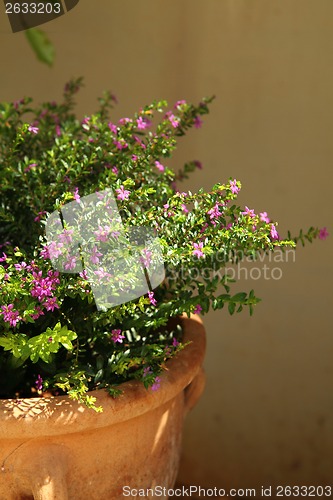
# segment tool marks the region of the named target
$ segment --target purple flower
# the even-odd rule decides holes
[[[160,388],[160,384],[161,380],[160,377],[156,376],[155,379],[154,383],[152,384],[151,389],[152,391],[156,391]]]
[[[200,117],[198,116],[196,116],[194,120],[194,125],[196,129],[201,128],[203,122],[202,121]]]
[[[123,185],[121,185],[121,187],[117,189],[116,190],[117,195],[117,199],[121,200],[125,200],[129,198],[130,192],[131,191],[125,190]]]
[[[272,239],[275,240],[279,239],[279,235],[276,229],[274,224],[271,225],[270,234]]]
[[[201,313],[202,309],[201,305],[199,304],[197,304],[193,312],[194,314],[198,314]]]
[[[38,374],[37,379],[35,382],[35,384],[37,391],[42,391],[43,387],[43,380],[40,374]]]
[[[324,240],[329,236],[329,234],[326,227],[323,227],[323,228],[319,230],[319,239]]]
[[[114,174],[118,175],[118,168],[115,166],[113,166],[112,169],[111,169]]]
[[[184,214],[185,212],[185,214],[189,212],[189,210],[187,208],[186,204],[182,204],[181,207]]]
[[[234,180],[230,180],[229,182],[231,191],[233,194],[238,194],[240,190],[240,189],[237,185],[237,181],[235,178]]]
[[[39,128],[31,125],[28,127],[28,131],[34,134],[38,134],[39,130]]]
[[[260,213],[260,221],[268,223],[270,223],[270,220],[268,216],[267,212],[264,212]]]
[[[197,256],[199,258],[204,257],[204,254],[202,250],[201,250],[203,247],[203,243],[201,242],[199,243],[193,243],[193,245],[195,249],[193,250],[192,255]]]
[[[143,370],[143,377],[145,377],[153,373],[152,372],[152,371],[150,366],[146,367]]]
[[[154,293],[153,291],[149,291],[148,294],[149,299],[151,304],[154,306],[158,305],[157,304],[157,302],[155,298],[154,297]]]
[[[179,343],[177,339],[175,338],[173,338],[172,345],[174,347],[178,347],[179,345]]]
[[[111,338],[114,343],[123,343],[123,338],[124,340],[125,336],[121,334],[121,329],[113,329],[111,333]]]

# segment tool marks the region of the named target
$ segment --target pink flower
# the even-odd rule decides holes
[[[247,215],[252,218],[253,217],[255,217],[254,209],[249,209],[246,205],[245,207],[245,211],[241,213],[244,215]]]
[[[47,298],[43,303],[43,306],[45,306],[47,311],[54,311],[54,309],[59,309],[59,306],[57,302],[57,298],[55,297],[49,297],[51,298]]]
[[[143,266],[147,268],[148,267],[150,266],[151,262],[152,254],[153,256],[152,252],[147,249],[145,249],[141,252],[141,256],[139,258],[140,261]]]
[[[270,234],[272,239],[275,240],[279,239],[279,235],[276,229],[274,224],[271,225]]]
[[[174,347],[178,347],[179,345],[179,343],[177,339],[173,337],[172,346]]]
[[[270,223],[270,220],[268,216],[267,212],[264,212],[260,213],[260,221],[268,223]]]
[[[165,168],[160,162],[156,160],[155,163],[156,168],[160,171],[162,172],[166,169]]]
[[[174,108],[176,109],[181,106],[187,103],[186,102],[185,100],[179,100],[175,103]]]
[[[95,245],[92,250],[90,258],[90,262],[93,264],[98,264],[99,262],[99,256],[100,258],[103,254],[99,252],[96,245]]]
[[[196,248],[192,251],[192,255],[197,256],[199,258],[204,257],[204,254],[202,250],[201,250],[203,247],[203,243],[201,242],[199,243],[193,243],[194,248]]]
[[[329,236],[329,232],[328,234],[327,229],[328,228],[324,227],[323,228],[319,230],[319,239],[324,240]]]
[[[177,128],[179,125],[179,118],[172,114],[173,113],[169,113],[171,112],[167,113],[168,118],[173,128]]]
[[[217,202],[214,207],[208,211],[209,216],[210,214],[210,219],[213,225],[215,226],[216,224],[215,219],[222,215],[222,214],[219,210],[219,205]]]
[[[44,259],[46,260],[50,258],[50,253],[48,248],[46,244],[41,250],[40,252],[40,256]]]
[[[56,134],[59,138],[61,135],[61,129],[59,125],[56,125],[55,130],[56,130]]]
[[[194,163],[197,168],[201,170],[202,170],[203,166],[202,168],[202,163],[200,161],[196,160],[195,159]]]
[[[66,262],[64,266],[64,269],[68,271],[75,269],[77,262],[77,260],[76,256],[70,256]]]
[[[80,203],[80,198],[79,191],[78,187],[75,187],[73,195],[74,199],[79,203]]]
[[[29,172],[31,170],[38,165],[36,164],[38,163],[32,163],[28,165],[24,170],[25,173]]]
[[[39,222],[46,213],[45,211],[40,211],[42,212],[39,212],[37,216],[34,219],[35,222]]]
[[[114,140],[113,142],[117,149],[120,150],[125,149],[129,146],[128,145],[124,139],[120,139],[122,140]]]
[[[113,166],[112,169],[111,169],[114,174],[118,175],[118,168],[115,166]]]
[[[149,299],[151,304],[154,306],[158,305],[157,304],[157,302],[155,298],[154,297],[154,293],[153,291],[149,291],[148,294]]]
[[[115,343],[123,343],[123,338],[124,340],[125,336],[121,334],[121,329],[113,329],[111,333],[111,340]]]
[[[198,314],[201,313],[202,309],[201,305],[199,304],[197,304],[193,312],[194,314]]]
[[[196,129],[201,128],[203,122],[202,121],[200,117],[198,116],[196,116],[194,120],[194,125]]]
[[[39,130],[39,128],[31,125],[28,127],[28,131],[34,134],[38,134]]]
[[[15,327],[20,320],[22,319],[19,315],[18,311],[14,310],[14,305],[12,304],[8,304],[10,305],[5,305],[1,307],[1,311],[0,312],[3,316],[4,321],[9,323],[11,327]]]
[[[96,240],[103,242],[105,242],[108,240],[108,236],[110,232],[111,229],[112,228],[106,225],[102,226],[99,225],[99,227],[98,231],[94,231],[95,237],[96,235]]]
[[[151,121],[146,118],[142,118],[141,116],[136,120],[137,122],[137,128],[141,130],[145,130],[145,129],[150,127],[151,125]]]
[[[81,121],[82,126],[86,126],[84,128],[90,129],[89,128],[90,117],[85,117],[82,121],[82,123]]]
[[[230,181],[232,180],[229,181],[231,192],[234,194],[238,194],[240,190],[240,189],[237,185],[237,181],[235,178],[234,180]]]
[[[117,126],[111,122],[110,123],[109,121],[108,126],[112,133],[117,134]]]
[[[146,146],[140,138],[141,137],[136,136],[138,135],[133,135],[134,140],[140,145],[142,149],[146,149]]]
[[[181,207],[184,214],[185,212],[185,214],[189,212],[189,210],[187,208],[186,204],[182,204]]]
[[[131,191],[125,190],[123,185],[121,185],[121,187],[117,189],[116,190],[117,195],[117,199],[121,200],[125,200],[129,198],[130,192]]]
[[[3,257],[0,257],[0,262],[6,262],[7,258],[7,256],[4,252],[2,253]]]
[[[124,118],[119,119],[119,124],[123,125],[127,123],[132,123],[132,119],[131,119],[127,117],[122,117]]]

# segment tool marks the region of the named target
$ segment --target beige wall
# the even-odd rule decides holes
[[[236,177],[244,183],[240,201],[279,220],[281,233],[312,225],[326,226],[332,234],[332,171],[333,5],[332,0],[185,0],[166,2],[152,0],[138,1],[82,0],[71,13],[45,26],[59,53],[53,70],[36,63],[22,34],[11,35],[5,15],[0,12],[0,100],[15,99],[25,94],[44,99],[58,99],[64,82],[72,76],[85,75],[86,85],[79,98],[79,112],[87,114],[93,111],[96,97],[106,88],[113,89],[121,102],[114,115],[129,115],[142,105],[155,98],[167,98],[171,103],[180,98],[197,101],[204,95],[217,94],[217,99],[201,131],[194,130],[182,143],[173,164],[189,159],[201,159],[205,167],[186,187],[210,187],[213,183]],[[298,251],[295,262],[280,264],[266,262],[271,267],[281,267],[283,275],[281,280],[243,280],[238,289],[250,290],[253,286],[263,299],[252,319],[245,313],[231,318],[223,311],[207,315],[208,349],[206,362],[207,386],[203,399],[187,420],[180,481],[205,486],[256,488],[263,484],[322,484],[331,482],[333,466],[333,372],[332,267],[333,237]]]

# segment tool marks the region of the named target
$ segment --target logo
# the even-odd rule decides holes
[[[65,205],[60,212],[56,211],[49,216],[46,223],[46,231],[47,245],[51,261],[56,270],[66,273],[78,273],[89,282],[96,302],[97,309],[104,310],[138,298],[158,286],[164,280],[165,272],[160,241],[155,235],[152,228],[133,226],[125,229],[112,189],[107,189],[84,197]]]
[[[35,27],[53,20],[63,15],[74,8],[78,4],[80,0],[21,0],[17,1],[13,0],[12,1],[4,0],[5,10],[8,17],[11,27],[13,33],[26,30]]]

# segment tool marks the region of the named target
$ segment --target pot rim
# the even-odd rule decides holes
[[[96,397],[96,406],[103,406],[103,412],[98,413],[71,399],[67,395],[61,396],[21,399],[19,404],[16,399],[0,399],[0,439],[26,437],[36,437],[36,432],[38,435],[49,436],[63,434],[65,425],[66,433],[77,432],[94,428],[112,425],[138,416],[152,410],[177,396],[181,392],[192,382],[202,366],[206,346],[205,330],[200,317],[192,314],[189,319],[185,314],[181,318],[184,335],[183,342],[191,342],[173,358],[167,361],[166,368],[161,374],[161,385],[158,391],[147,390],[140,381],[127,381],[119,386],[123,392],[119,397],[113,398],[103,390],[90,391],[89,395]]]

